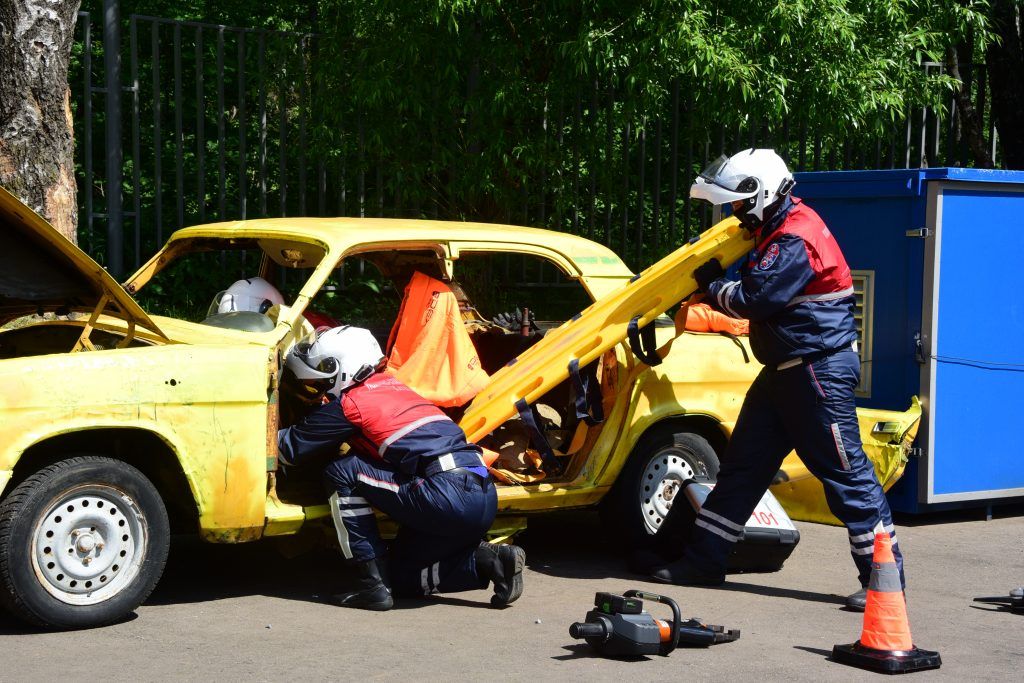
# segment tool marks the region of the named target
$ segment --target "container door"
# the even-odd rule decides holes
[[[927,504],[1004,498],[1024,495],[1024,468],[1020,462],[1019,424],[1024,393],[1024,355],[1021,351],[1024,333],[1024,299],[1019,259],[1024,252],[1024,185],[933,181],[928,184],[928,224],[933,233],[925,240],[926,262],[923,303],[921,384],[926,416],[921,435],[923,475],[920,479],[919,500]]]

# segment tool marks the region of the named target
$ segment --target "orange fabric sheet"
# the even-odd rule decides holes
[[[398,316],[390,334],[388,345],[388,371],[428,400],[440,407],[457,407],[465,404],[487,385],[490,377],[481,367],[478,355],[462,320],[457,299],[446,284],[417,271],[407,286]]]
[[[749,334],[749,320],[732,318],[713,309],[710,305],[703,303],[694,303],[689,306],[685,327],[687,331],[702,332],[727,332],[737,336]]]

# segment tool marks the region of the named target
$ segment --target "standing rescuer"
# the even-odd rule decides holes
[[[359,574],[358,589],[335,596],[334,602],[342,606],[382,611],[393,607],[392,588],[399,597],[482,589],[493,583],[492,606],[504,606],[518,599],[522,593],[525,552],[517,546],[488,544],[481,540],[495,519],[497,500],[495,488],[483,463],[479,446],[467,442],[463,431],[450,418],[397,379],[381,371],[386,361],[375,338],[365,329],[344,326],[321,332],[313,343],[298,343],[288,354],[286,366],[301,381],[326,391],[331,400],[278,434],[279,458],[284,465],[297,465],[315,455],[336,453],[343,442],[349,442],[351,453],[330,462],[325,471],[332,515],[342,553]],[[402,526],[388,553],[379,534],[373,508],[379,509]]]
[[[727,555],[785,457],[794,447],[805,465],[822,482],[829,508],[848,528],[851,552],[862,588],[847,599],[848,608],[863,610],[871,568],[874,529],[880,521],[889,534],[894,534],[891,511],[861,443],[854,398],[860,375],[851,273],[840,248],[819,215],[790,194],[795,183],[783,160],[771,149],[747,149],[729,158],[722,156],[701,173],[689,194],[717,205],[730,203],[734,214],[755,237],[755,249],[740,269],[741,280],[729,281],[719,261],[711,259],[693,273],[708,303],[728,316],[750,319],[750,346],[757,359],[765,365],[749,389],[719,471],[717,483],[697,517],[693,539],[680,560],[654,571],[655,580],[683,585],[720,585],[724,580]],[[893,535],[893,551],[904,584],[902,555]]]

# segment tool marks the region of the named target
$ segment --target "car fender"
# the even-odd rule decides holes
[[[259,346],[215,347],[170,345],[9,359],[0,364],[0,445],[0,471],[13,470],[22,453],[34,444],[58,435],[98,428],[129,428],[146,430],[158,436],[176,455],[196,501],[202,533],[213,540],[244,540],[260,536],[265,518],[267,453],[268,349]]]

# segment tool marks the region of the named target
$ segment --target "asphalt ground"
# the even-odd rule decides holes
[[[580,512],[535,519],[521,540],[528,553],[524,598],[505,610],[489,609],[486,592],[480,591],[404,603],[388,614],[336,609],[320,599],[338,588],[342,570],[337,553],[317,549],[288,560],[272,542],[233,546],[213,546],[176,539],[165,575],[150,600],[125,622],[99,629],[67,633],[37,633],[0,613],[0,680],[116,679],[155,680],[348,680],[352,679],[463,680],[728,680],[844,681],[869,679],[873,674],[828,661],[833,644],[854,642],[860,634],[862,616],[842,609],[842,596],[856,588],[845,529],[803,523],[801,543],[780,573],[735,575],[719,590],[666,587],[630,577],[595,515]],[[914,674],[914,680],[1021,680],[1024,663],[1024,616],[972,603],[973,596],[1004,595],[1024,582],[1024,508],[997,508],[995,520],[985,521],[981,511],[933,516],[898,525],[906,560],[910,622],[916,646],[941,652],[942,669]],[[743,631],[739,641],[635,661],[602,660],[567,635],[568,624],[584,617],[597,590],[621,592],[632,587],[664,592],[680,602],[684,614]]]

